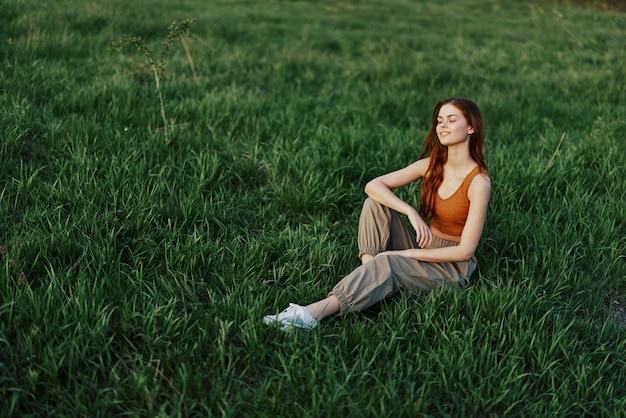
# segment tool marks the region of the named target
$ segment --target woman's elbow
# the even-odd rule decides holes
[[[458,247],[459,252],[458,261],[467,261],[471,259],[474,256],[475,252],[475,248],[466,248],[462,246]]]

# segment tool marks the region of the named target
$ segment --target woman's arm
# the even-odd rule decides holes
[[[365,193],[371,198],[376,201],[401,213],[406,213],[405,208],[409,205],[404,202],[395,195],[392,190],[408,184],[424,176],[428,168],[429,163],[429,159],[423,159],[417,161],[410,165],[399,170],[382,175],[373,179],[366,184],[365,189]]]
[[[412,164],[402,169],[377,177],[366,184],[365,189],[365,193],[372,199],[400,213],[405,214],[416,232],[416,239],[421,247],[426,247],[431,244],[432,234],[428,226],[419,215],[416,209],[396,196],[392,190],[410,183],[424,176],[429,166],[429,158],[419,160]]]
[[[381,253],[384,254],[397,254],[413,258],[424,261],[437,262],[448,262],[467,261],[473,256],[478,245],[482,232],[487,209],[491,195],[491,179],[486,175],[478,175],[473,179],[468,191],[468,197],[470,204],[467,220],[458,246],[447,247],[443,248],[428,248],[412,249],[400,251],[392,251]]]

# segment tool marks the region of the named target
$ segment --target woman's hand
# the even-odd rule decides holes
[[[419,215],[417,211],[413,210],[407,215],[410,223],[416,231],[416,240],[420,248],[428,248],[432,241],[432,234],[429,227]]]

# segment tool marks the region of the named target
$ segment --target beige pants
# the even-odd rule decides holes
[[[396,255],[381,255],[357,268],[338,283],[329,294],[337,297],[340,303],[340,314],[366,309],[387,297],[399,291],[405,291],[413,293],[429,291],[440,286],[465,287],[469,282],[469,278],[476,268],[476,258],[462,262],[426,262]],[[399,213],[384,206],[368,198],[364,203],[361,214],[358,234],[359,256],[363,254],[376,255],[385,251],[418,248],[413,235],[402,220]],[[431,247],[444,247],[456,245],[458,243],[433,236]]]

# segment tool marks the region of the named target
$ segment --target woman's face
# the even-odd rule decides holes
[[[440,143],[445,146],[451,146],[466,142],[474,130],[468,123],[461,110],[449,103],[446,103],[440,108],[437,119],[436,132]]]

